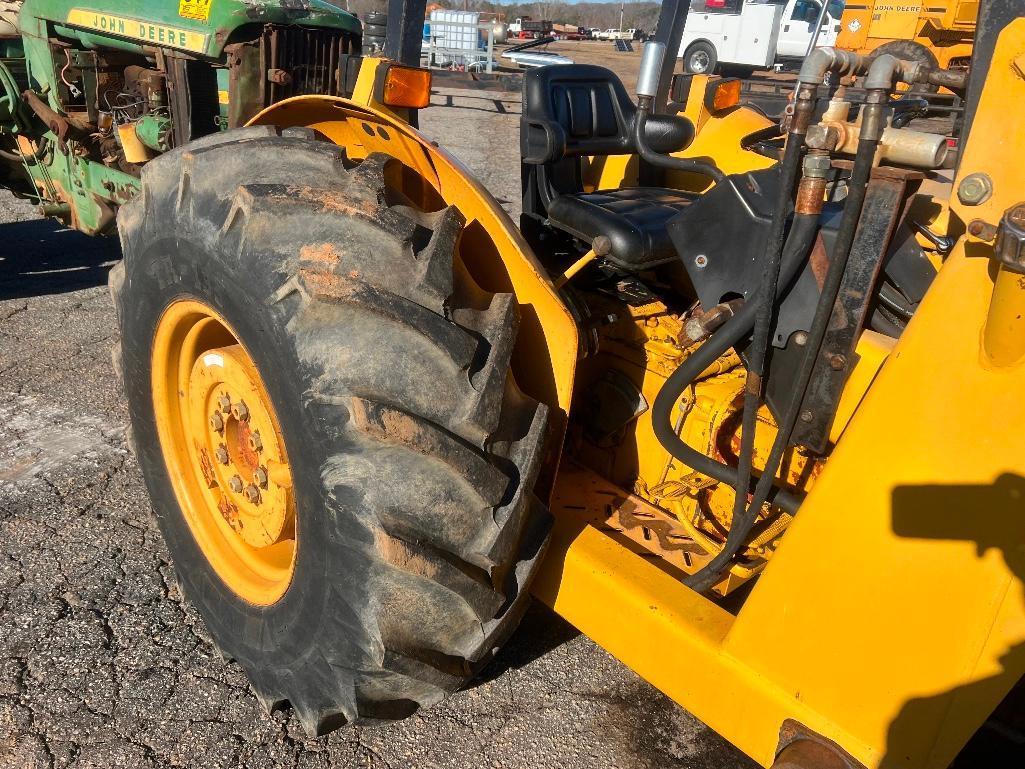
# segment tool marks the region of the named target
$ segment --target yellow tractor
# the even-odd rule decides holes
[[[804,61],[793,106],[780,125],[741,105],[735,80],[672,77],[688,3],[665,1],[633,95],[609,69],[579,64],[541,68],[525,74],[521,127],[523,214],[519,227],[450,154],[416,130],[416,110],[429,105],[431,73],[418,68],[424,0],[392,1],[385,57],[361,56],[359,25],[312,0],[247,5],[239,14],[196,0],[148,21],[146,1],[110,15],[28,0],[21,16],[23,41],[7,40],[5,164],[26,170],[48,211],[92,232],[117,224],[126,257],[110,279],[122,336],[113,360],[124,381],[137,456],[184,592],[225,654],[239,661],[267,709],[290,704],[311,735],[359,722],[400,719],[460,688],[494,657],[533,594],[762,765],[800,769],[945,767],[1025,671],[1025,514],[1025,176],[1022,165],[1025,21],[1003,0],[982,4],[971,77],[926,62],[819,49]],[[906,85],[945,87],[966,92],[965,141],[951,199],[927,193],[946,152],[946,138],[902,127],[895,92]],[[861,77],[862,89],[836,88],[843,77]]]
[[[977,0],[936,0],[905,4],[865,0],[865,2],[845,4],[836,47],[863,54],[888,53],[901,58],[920,61],[943,68],[964,68],[970,63],[977,16],[980,4]]]

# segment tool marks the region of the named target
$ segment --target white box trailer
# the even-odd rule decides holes
[[[818,40],[818,46],[828,46],[835,42],[844,5],[842,0],[692,0],[682,40],[679,56],[683,58],[685,71],[697,74],[711,73],[717,69],[749,72],[758,68],[769,69],[787,60],[799,60],[805,56],[824,2],[828,5]]]

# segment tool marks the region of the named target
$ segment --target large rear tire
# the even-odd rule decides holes
[[[385,186],[387,155],[352,164],[335,146],[313,141],[302,132],[254,128],[206,138],[154,160],[143,171],[143,193],[118,216],[126,260],[111,284],[121,328],[120,359],[140,465],[185,595],[196,605],[217,645],[244,668],[267,709],[290,702],[308,733],[319,735],[347,723],[403,718],[471,679],[515,627],[528,599],[527,588],[547,543],[551,516],[532,494],[546,425],[546,408],[519,391],[509,369],[519,316],[513,295],[481,292],[454,255],[463,220],[454,206],[427,213],[416,210]],[[224,485],[216,463],[189,461],[204,440],[202,420],[187,419],[189,404],[197,399],[187,372],[234,355],[252,383],[251,399],[265,403],[263,447],[291,476],[265,479],[265,492],[293,517],[236,543],[239,512],[260,515]],[[267,540],[291,543],[291,563],[279,558],[274,589],[247,592]],[[234,406],[209,419],[227,437],[235,416]],[[201,501],[210,495],[223,501],[206,511]],[[225,565],[239,551],[242,565]]]

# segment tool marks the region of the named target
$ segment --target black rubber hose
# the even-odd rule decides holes
[[[786,220],[790,213],[790,204],[801,163],[804,134],[790,134],[780,166],[781,194],[775,209],[766,245],[761,278],[758,286],[756,316],[752,340],[747,352],[747,370],[738,458],[738,471],[731,529],[743,523],[747,514],[747,495],[738,490],[750,488],[753,472],[753,461],[758,412],[761,406],[766,359],[771,341],[784,240]]]
[[[686,359],[666,381],[655,400],[652,409],[652,423],[657,440],[675,458],[694,470],[736,488],[738,484],[737,470],[708,456],[686,444],[678,435],[672,422],[672,410],[686,388],[692,385],[706,369],[728,350],[741,342],[754,328],[758,306],[758,299],[743,304],[737,313]],[[795,215],[781,260],[780,279],[777,285],[777,296],[785,292],[791,285],[804,266],[818,231],[818,217],[814,215]],[[796,512],[801,500],[786,489],[776,489],[773,504],[789,512]]]
[[[849,183],[849,192],[834,244],[832,256],[808,336],[807,352],[798,371],[790,402],[780,421],[779,428],[762,473],[759,478],[743,521],[734,520],[723,548],[708,564],[684,581],[688,586],[700,592],[710,589],[719,581],[720,576],[748,535],[760,509],[765,504],[774,488],[775,473],[790,442],[832,313],[849,257],[867,192],[867,187],[878,142],[872,139],[861,138]]]
[[[647,146],[644,136],[644,129],[649,113],[649,108],[642,106],[637,109],[634,128],[634,143],[640,157],[647,162],[658,167],[699,174],[713,179],[717,184],[723,182],[726,178],[725,173],[715,166],[711,164],[688,158],[678,158],[658,153],[652,150]]]

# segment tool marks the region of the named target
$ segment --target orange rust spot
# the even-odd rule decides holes
[[[222,495],[218,502],[218,509],[223,517],[232,529],[238,531],[241,527],[241,523],[237,506],[230,501],[226,496]]]
[[[332,244],[325,243],[317,245],[307,245],[303,247],[300,252],[300,259],[303,261],[312,261],[330,265],[334,265],[340,262],[341,256]]]
[[[200,465],[203,476],[209,488],[213,488],[218,485],[212,462],[209,456],[207,448],[204,447],[200,449]]]
[[[235,448],[234,455],[240,458],[241,462],[251,471],[260,465],[259,455],[251,448],[249,443],[252,432],[249,422],[238,422],[237,441],[237,445]]]

